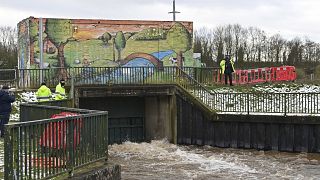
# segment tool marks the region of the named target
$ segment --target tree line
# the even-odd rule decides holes
[[[220,61],[224,56],[226,54],[231,54],[238,65],[249,63],[266,63],[292,65],[307,65],[320,63],[320,44],[305,37],[305,38],[296,37],[291,40],[286,40],[279,34],[268,36],[266,32],[256,27],[251,27],[247,28],[237,24],[221,26],[212,29],[202,28],[194,32],[194,53],[201,53],[202,62],[206,64],[207,67],[217,66]],[[0,26],[0,68],[14,68],[17,64],[17,29],[7,26]]]
[[[220,26],[214,29],[202,28],[194,32],[194,52],[201,53],[202,62],[206,64],[206,66],[217,66],[221,59],[227,54],[231,55],[238,64],[259,63],[279,64],[290,65],[307,65],[320,63],[320,44],[313,41],[307,38],[302,38],[296,37],[291,40],[286,40],[279,34],[268,36],[266,32],[256,27],[245,28],[238,24]]]
[[[9,69],[13,68],[18,65],[17,64],[17,33],[16,29],[8,26],[0,26],[0,68],[3,69]]]

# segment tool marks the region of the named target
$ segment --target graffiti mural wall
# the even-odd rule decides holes
[[[19,33],[19,68],[40,68],[40,50],[39,46],[40,38],[39,25],[42,20],[42,31],[43,53],[42,64],[44,68],[57,67],[109,67],[132,66],[200,66],[193,58],[192,40],[193,28],[193,22],[153,21],[115,20],[69,19],[38,18],[30,17],[18,23]]]

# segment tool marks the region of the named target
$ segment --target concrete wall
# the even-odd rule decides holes
[[[149,141],[155,139],[160,139],[167,138],[171,142],[176,143],[176,119],[177,115],[176,108],[176,99],[174,95],[159,95],[161,96],[156,96],[134,97],[136,96],[118,97],[113,96],[111,97],[95,97],[79,98],[79,108],[102,110],[109,111],[109,116],[111,123],[111,125],[109,121],[109,129],[111,133],[110,127],[115,123],[116,123],[122,133],[117,134],[120,135],[127,134],[127,136],[131,136],[124,130],[132,131],[137,129],[137,124],[126,123],[121,119],[122,121],[118,123],[112,121],[117,121],[116,117],[117,118],[144,117],[144,127],[145,139],[143,140]],[[127,129],[132,126],[131,130]],[[130,133],[133,134],[141,134],[139,133]],[[113,137],[117,139],[119,137]],[[119,126],[124,126],[122,128]]]
[[[184,58],[184,66],[200,66],[200,62],[193,59],[192,37],[193,31],[193,23],[185,21],[175,22],[170,21],[120,20],[84,19],[72,19],[40,18],[30,17],[18,23],[18,29],[19,33],[18,42],[18,48],[19,68],[39,68],[40,64],[40,35],[47,38],[43,39],[43,67],[64,67],[65,64],[68,67],[113,67],[124,64],[131,60],[132,55],[138,53],[140,58],[147,60],[153,65],[152,60],[143,55],[151,55],[166,66],[175,66],[175,62],[169,59],[176,58],[181,51]],[[158,55],[167,50],[166,56]],[[38,31],[42,24],[43,32]],[[64,63],[58,63],[61,59]]]
[[[98,110],[109,111],[109,117],[134,117],[141,116],[143,117],[145,113],[145,109],[144,98],[142,97],[90,97],[86,98],[80,98],[79,101],[79,108]]]
[[[156,97],[146,97],[145,100],[145,116],[146,122],[145,120],[146,134],[146,140],[159,139],[167,138],[170,142],[176,142],[176,105],[175,96],[160,96]]]
[[[108,90],[102,90],[102,92],[111,92],[109,93],[95,93],[101,97],[92,97],[96,94],[89,93],[90,88],[85,90],[89,92],[76,93],[79,96],[91,95],[86,98],[80,98],[80,108],[107,110],[110,112],[110,117],[120,116],[125,118],[132,116],[139,116],[144,118],[145,124],[134,130],[141,131],[145,131],[145,136],[140,140],[144,141],[167,138],[171,142],[179,144],[194,145],[209,145],[219,147],[244,148],[296,152],[320,152],[320,124],[319,117],[313,116],[279,116],[257,115],[214,115],[190,96],[176,87],[167,87],[151,86],[146,89],[135,87],[128,87],[134,96],[119,96],[120,91],[116,88]],[[123,129],[128,128],[130,132],[136,124],[122,123],[116,125],[125,126]],[[127,136],[128,133],[119,130],[120,137],[122,133]],[[155,90],[163,93],[150,94],[153,92],[159,92]],[[114,91],[118,96],[113,96]],[[98,90],[92,89],[93,93]]]
[[[270,150],[294,152],[307,152],[320,153],[320,124],[319,117],[311,116],[279,116],[257,115],[226,115],[208,116],[195,105],[191,103],[187,100],[179,97],[177,98],[178,118],[178,138],[178,144],[195,145],[208,145],[217,147],[232,148],[243,148],[263,150]]]

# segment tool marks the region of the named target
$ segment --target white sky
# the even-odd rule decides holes
[[[320,42],[320,0],[176,0],[176,10],[182,12],[177,15],[177,20],[193,21],[195,30],[203,27],[214,28],[220,25],[233,24],[238,23],[244,27],[255,26],[265,31],[269,34],[279,33],[285,38],[289,40],[296,36],[303,38],[307,37],[313,41]],[[167,13],[172,10],[172,0],[57,0],[51,1],[29,0],[0,0],[0,25],[16,26],[19,21],[30,16],[48,18],[74,18],[91,19],[140,20],[172,20],[172,15]]]

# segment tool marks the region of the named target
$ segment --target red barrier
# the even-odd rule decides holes
[[[283,66],[279,67],[269,67],[252,69],[244,70],[236,70],[233,74],[233,83],[236,84],[252,84],[268,82],[287,81],[294,81],[297,77],[294,66]],[[216,82],[219,83],[224,83],[224,76],[219,72],[217,75],[218,78]]]
[[[42,147],[48,148],[59,149],[66,149],[67,143],[67,137],[68,123],[73,123],[70,121],[61,121],[57,122],[53,122],[48,124],[44,130],[39,143]],[[77,119],[72,121],[74,121],[73,133],[74,131],[74,140],[73,138],[74,144],[74,149],[80,142],[80,132],[82,125],[82,119]],[[63,113],[53,115],[51,118],[56,119],[56,118],[60,118],[72,116],[78,116],[79,114],[67,112],[61,112]]]

